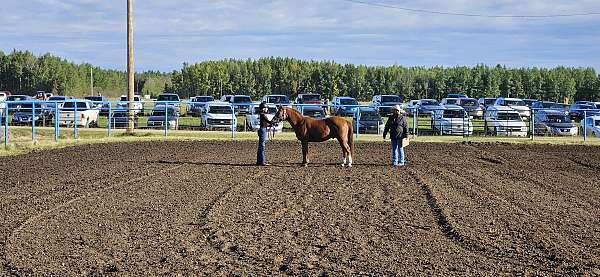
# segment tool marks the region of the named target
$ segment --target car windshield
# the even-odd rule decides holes
[[[7,101],[23,101],[28,100],[28,97],[26,96],[8,96]]]
[[[287,96],[268,96],[267,98],[267,102],[269,103],[284,104],[289,104],[289,100]]]
[[[252,102],[251,98],[248,96],[235,96],[233,99],[233,103],[248,103]]]
[[[462,118],[466,115],[464,111],[460,110],[444,110],[443,117],[446,118]]]
[[[562,115],[549,114],[551,115],[547,115],[547,121],[553,123],[571,123],[571,120],[568,116]]]
[[[497,120],[518,121],[522,121],[522,119],[518,113],[498,113],[498,115]]]
[[[86,96],[85,99],[88,100],[96,102],[100,102],[104,100],[103,97],[99,96]]]
[[[50,101],[62,101],[66,100],[66,97],[62,96],[55,96],[51,97],[47,100]]]
[[[461,105],[464,106],[470,107],[474,106],[478,106],[480,104],[476,101],[478,100],[472,99],[468,99],[470,100],[465,100],[461,101]]]
[[[360,119],[363,120],[372,121],[381,120],[381,118],[378,112],[374,111],[369,111],[367,112],[361,112]]]
[[[591,105],[576,105],[575,108],[576,109],[586,110],[591,109],[595,109],[595,107]]]
[[[21,111],[31,111],[33,105],[31,104],[33,103],[22,103],[24,104],[19,104],[18,107],[19,107],[18,110]],[[36,105],[36,112],[39,108],[39,105]]]
[[[179,97],[177,95],[171,94],[162,94],[158,96],[157,101],[179,101]]]
[[[381,98],[381,102],[390,102],[397,103],[401,102],[401,100],[399,96],[382,96]]]
[[[446,104],[456,104],[458,101],[458,99],[446,99]]]
[[[128,101],[127,99],[129,98],[126,96],[121,96],[120,99],[120,101]],[[140,97],[138,96],[134,96],[134,100],[132,101],[140,101]]]
[[[487,105],[493,105],[495,103],[496,99],[492,98],[486,98],[488,99],[484,99],[484,104]]]
[[[316,94],[305,94],[307,95],[302,95],[302,101],[320,101],[320,95]]]
[[[268,112],[266,113],[271,114],[275,114],[277,111],[278,110],[274,107],[268,107]],[[259,114],[259,108],[260,107],[256,106],[252,109],[254,110],[254,114]]]
[[[87,108],[87,106],[85,102],[65,102],[63,105],[63,109],[75,109],[75,107],[79,110],[86,110]]]
[[[196,97],[192,102],[209,102],[214,100],[215,99],[211,96],[198,96],[200,97]]]
[[[209,109],[209,113],[216,114],[232,114],[232,108],[228,106],[210,106]]]
[[[152,110],[152,116],[165,116],[165,110],[163,105],[161,108],[155,109]],[[168,116],[172,116],[176,115],[175,112],[175,110],[171,107],[166,110]]]
[[[322,110],[305,109],[303,113],[305,116],[316,117],[321,117],[323,114]]]
[[[594,126],[600,126],[600,120],[595,120],[594,122]]]
[[[557,103],[547,102],[538,102],[540,107],[543,108],[561,108],[561,109],[563,108],[557,105],[555,104]]]
[[[421,105],[438,105],[438,102],[435,100],[422,100],[421,103]]]
[[[526,106],[526,103],[522,100],[504,100],[504,105],[507,106]]]
[[[343,98],[341,99],[340,100],[340,104],[343,105],[358,105],[358,103],[355,99]]]

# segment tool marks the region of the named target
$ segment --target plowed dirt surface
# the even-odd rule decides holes
[[[268,142],[269,167],[255,167],[256,142],[152,142],[88,145],[0,158],[0,263],[0,275],[135,275],[270,275],[274,274],[345,275],[352,274],[387,275],[490,275],[523,273],[533,275],[600,275],[600,148],[579,146],[483,144],[435,144],[415,143],[407,149],[408,166],[401,168],[388,167],[388,143],[356,143],[354,168],[342,168],[338,163],[341,150],[335,143],[310,144],[312,163],[307,167],[300,167],[301,153],[299,142]]]

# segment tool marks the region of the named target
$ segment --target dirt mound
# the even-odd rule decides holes
[[[414,143],[407,151],[408,166],[396,169],[388,166],[388,143],[357,143],[355,153],[355,167],[341,168],[339,146],[333,143],[311,144],[311,166],[300,167],[301,151],[299,143],[275,141],[268,144],[269,167],[255,167],[256,142],[150,142],[90,145],[1,158],[0,206],[3,223],[0,227],[1,274],[83,275],[116,273],[126,275],[186,274],[331,274],[410,275],[418,273],[444,275],[516,274],[521,273],[540,275],[599,273],[600,269],[600,189],[597,182],[600,151],[599,147],[495,144],[436,144]]]

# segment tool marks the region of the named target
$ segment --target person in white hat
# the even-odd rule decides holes
[[[383,135],[384,141],[389,131],[390,134],[391,144],[391,164],[394,166],[405,166],[405,156],[404,149],[402,146],[402,140],[408,137],[408,130],[406,120],[404,115],[405,111],[398,105],[392,106],[393,113],[389,117],[386,123]]]

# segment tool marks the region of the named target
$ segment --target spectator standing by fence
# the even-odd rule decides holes
[[[393,114],[388,118],[385,127],[383,134],[383,138],[385,139],[389,131],[391,142],[391,164],[394,166],[405,166],[405,155],[403,145],[403,139],[406,139],[408,136],[408,130],[406,120],[404,115],[405,111],[401,109],[399,105],[396,105],[392,107]]]

